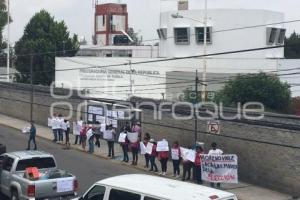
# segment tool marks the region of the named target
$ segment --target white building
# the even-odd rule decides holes
[[[166,12],[161,14],[161,25],[158,29],[159,38],[159,47],[153,46],[127,46],[89,47],[78,53],[79,57],[67,58],[56,58],[56,70],[68,69],[71,67],[79,70],[65,71],[56,71],[56,87],[71,87],[81,89],[88,89],[90,96],[124,99],[128,98],[132,93],[136,96],[160,99],[165,98],[177,100],[186,88],[194,88],[195,73],[197,69],[201,81],[203,66],[203,58],[177,59],[188,56],[203,55],[204,24],[191,19],[203,20],[204,10],[180,10],[178,14],[185,18],[172,18],[172,14],[177,14],[177,12]],[[227,9],[212,9],[207,12],[208,20],[207,55],[211,54],[276,46],[283,44],[285,33],[284,25],[277,23],[284,21],[284,15],[281,13],[263,10]],[[241,53],[207,56],[207,78],[215,81],[208,82],[207,91],[217,91],[222,87],[224,80],[229,77],[241,73],[256,73],[260,71],[274,72],[285,67],[284,54],[284,48],[275,48],[256,51],[249,51]]]

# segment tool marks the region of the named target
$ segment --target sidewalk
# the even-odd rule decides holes
[[[267,189],[248,184],[240,182],[239,184],[222,184],[222,189],[233,193],[237,195],[240,200],[291,200],[292,198],[291,196],[274,191]],[[107,158],[108,153],[108,149],[106,141],[101,140],[101,147],[99,148],[95,146],[95,156],[109,160],[108,162],[116,162],[125,165],[130,165],[130,163],[121,163],[122,157],[122,152],[121,148],[119,144],[115,143],[115,159],[113,160]],[[3,125],[20,130],[20,134],[22,134],[21,130],[25,127],[29,125],[28,122],[21,120],[13,118],[0,114],[0,124]],[[37,136],[41,138],[48,139],[46,140],[52,141],[53,137],[52,130],[44,126],[36,125],[37,131]],[[148,169],[144,169],[145,160],[143,155],[139,155],[139,162],[137,166],[131,166],[148,172]],[[71,148],[78,150],[83,151],[80,145],[73,145],[74,141],[74,136],[70,134]],[[168,162],[168,178],[172,178],[172,172],[173,168],[171,162]],[[160,164],[157,160],[156,163],[160,169]],[[155,172],[153,175],[157,175]],[[203,185],[208,185],[207,183]],[[60,144],[62,147],[64,146]]]

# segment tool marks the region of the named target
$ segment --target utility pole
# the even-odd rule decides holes
[[[207,64],[206,56],[207,54],[207,0],[205,0],[204,18],[204,37],[203,54],[203,66],[202,81],[203,85],[202,86],[202,92],[201,94],[202,102],[205,102],[206,100],[206,92],[207,88],[206,82]]]
[[[30,60],[30,81],[31,89],[30,104],[30,122],[34,121],[33,120],[33,95],[34,91],[33,84],[33,55],[31,55]]]
[[[198,100],[198,85],[199,81],[198,74],[198,70],[196,70],[195,85],[195,95],[194,110],[194,123],[195,127],[194,132],[194,141],[195,149],[197,144],[197,140],[198,126],[197,127],[198,120],[197,115],[198,109],[195,108],[197,108]]]
[[[7,0],[7,82],[10,82],[10,0]]]

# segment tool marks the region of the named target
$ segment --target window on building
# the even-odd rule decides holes
[[[120,199],[125,200],[139,200],[141,199],[141,195],[129,192],[127,192],[115,189],[112,189],[110,192],[109,200],[122,200]]]
[[[196,42],[199,43],[204,43],[204,27],[196,27],[195,30]],[[207,27],[207,37],[206,39],[207,43],[211,43],[212,41],[212,27]]]
[[[167,28],[160,28],[162,29],[157,29],[157,32],[160,39],[167,39]]]
[[[186,45],[190,43],[190,28],[174,28],[174,34],[175,44],[184,45]]]
[[[279,36],[277,40],[277,44],[284,44],[285,35],[286,33],[286,29],[280,29],[280,31]]]
[[[275,41],[277,34],[277,28],[268,27],[267,30],[267,43],[268,45],[272,45]]]

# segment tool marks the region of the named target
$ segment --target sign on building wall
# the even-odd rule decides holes
[[[201,155],[202,167],[201,165],[202,176],[202,180],[209,181],[207,182],[226,183],[238,183],[238,159],[237,155],[215,155],[203,154],[205,155]]]
[[[209,133],[216,134],[220,134],[221,129],[221,125],[220,121],[210,121],[208,122],[207,123],[207,132]]]

